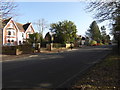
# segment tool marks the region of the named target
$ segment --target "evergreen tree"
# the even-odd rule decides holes
[[[98,26],[96,22],[97,21],[93,21],[88,30],[86,34],[87,34],[87,36],[91,38],[93,40],[95,40],[99,42],[101,39],[101,34]]]
[[[107,37],[106,33],[106,29],[105,26],[102,26],[101,29],[101,33],[102,37],[101,35],[102,39],[102,43],[105,44],[106,42],[106,37],[107,39],[106,35]]]
[[[105,26],[102,26],[101,29],[101,34],[102,42],[103,44],[111,42],[110,41],[110,36],[106,34],[106,30]]]
[[[51,36],[49,32],[45,35],[45,40],[50,43],[51,39]]]
[[[105,1],[101,0],[95,1],[97,0],[90,2],[88,5],[87,10],[91,11],[89,12],[94,12],[94,19],[95,17],[98,21],[102,22],[108,20],[110,21],[111,27],[113,25],[112,31],[116,40],[120,42],[120,38],[116,36],[119,36],[114,32],[119,31],[120,31],[120,0],[111,0],[103,2]]]

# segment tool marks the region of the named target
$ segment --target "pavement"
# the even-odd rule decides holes
[[[24,59],[32,57],[36,57],[37,55],[35,54],[38,54],[38,53],[31,53],[33,54],[28,54],[14,55],[6,55],[0,54],[0,62],[11,61],[12,61],[20,59]],[[41,52],[39,52],[39,54],[42,53],[40,54],[45,53],[43,54],[52,53],[59,53],[67,51],[71,51],[76,50],[79,48],[75,49],[71,49],[73,50],[69,49],[55,49],[51,51],[46,50],[42,49]]]
[[[14,55],[4,55],[0,54],[0,62],[11,61],[22,59],[28,59],[26,58],[36,57],[38,53],[32,53],[33,54],[28,54]],[[94,48],[98,47],[102,47],[100,46],[83,46],[85,47],[75,48],[71,49],[73,50],[64,48],[60,49],[62,48],[58,49],[54,49],[51,51],[47,50],[44,48],[41,49],[41,52],[39,52],[39,54],[42,53],[41,54],[45,53],[43,54],[52,53],[60,53],[64,52],[68,51],[66,52],[77,50],[83,48],[85,48],[96,47]]]

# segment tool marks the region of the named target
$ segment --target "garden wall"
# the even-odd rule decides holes
[[[20,45],[18,46],[3,46],[2,49],[2,54],[13,55],[26,54],[31,53],[35,50],[31,47],[33,46],[27,45]]]

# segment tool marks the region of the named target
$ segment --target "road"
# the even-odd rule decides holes
[[[3,77],[2,82],[3,88],[68,88],[70,84],[71,83],[72,83],[75,78],[80,75],[89,68],[96,63],[97,63],[104,58],[107,54],[111,52],[111,47],[109,46],[104,46],[100,47],[91,47],[81,48],[77,50],[73,50],[65,52],[58,53],[44,54],[37,54],[30,57],[32,58],[28,58],[20,60],[15,61],[3,62],[2,65],[2,79]]]

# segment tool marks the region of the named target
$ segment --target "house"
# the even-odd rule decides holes
[[[29,38],[29,34],[33,34],[35,31],[32,25],[32,23],[30,23],[22,24],[14,21],[13,18],[8,18],[10,19],[6,19],[2,20],[3,30],[2,29],[3,33],[2,32],[3,36],[3,43],[2,41],[3,45],[18,45],[23,44],[26,40],[27,39]]]

